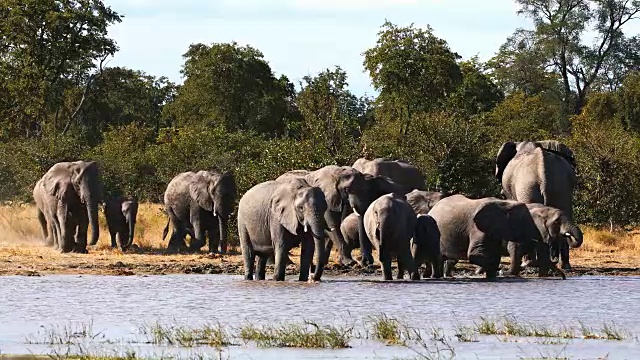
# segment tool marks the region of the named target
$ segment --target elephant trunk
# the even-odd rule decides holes
[[[573,224],[570,224],[567,230],[564,234],[570,247],[572,248],[576,248],[581,246],[583,241],[583,234],[579,227]]]
[[[225,217],[218,215],[219,223],[219,227],[220,251],[221,253],[225,253],[227,252],[228,240],[228,217]]]
[[[128,241],[126,245],[126,248],[130,247],[133,243],[134,238],[135,226],[135,222],[136,220],[134,215],[130,214],[127,215],[128,226],[129,228]]]
[[[91,229],[91,238],[89,242],[90,245],[96,245],[98,241],[99,237],[98,214],[98,202],[93,198],[88,199],[86,204],[87,212]]]

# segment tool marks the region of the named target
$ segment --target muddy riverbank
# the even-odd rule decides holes
[[[138,249],[124,254],[116,250],[101,248],[90,249],[90,254],[61,254],[43,246],[19,244],[0,244],[0,275],[18,275],[33,276],[57,274],[114,275],[155,275],[178,274],[218,274],[239,275],[243,274],[243,266],[242,257],[237,250],[230,255],[211,255],[206,253],[187,255],[165,255],[159,250],[144,250]],[[621,276],[640,275],[640,259],[615,253],[578,253],[572,257],[573,270],[567,276],[593,275],[604,276]],[[327,267],[326,274],[330,276],[382,276],[379,266],[363,269],[359,267],[345,268],[332,264]],[[461,262],[457,267],[456,276],[473,276],[474,268]],[[290,265],[286,272],[292,275],[297,273],[297,265]],[[533,272],[524,272],[523,277],[536,277]],[[297,263],[297,249],[294,249],[292,259]],[[503,265],[507,266],[507,258],[503,258]],[[272,267],[268,267],[268,274],[272,274]]]

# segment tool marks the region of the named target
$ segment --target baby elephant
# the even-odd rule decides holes
[[[415,213],[403,195],[392,193],[380,197],[371,204],[364,215],[365,232],[378,252],[379,260],[382,264],[384,280],[392,280],[391,261],[392,257],[396,256],[398,260],[398,279],[403,279],[405,268],[411,275],[417,272],[411,253],[411,246],[410,242],[414,234],[417,218]]]
[[[416,272],[411,274],[412,280],[420,280],[419,269],[424,262],[426,267],[423,273],[423,278],[440,278],[443,276],[442,263],[442,257],[440,247],[440,233],[436,222],[431,216],[420,214],[417,218],[414,236],[411,243],[411,251],[416,268]]]
[[[104,202],[104,212],[111,239],[111,244],[112,248],[119,247],[122,251],[126,251],[133,243],[138,206],[138,202],[136,198],[129,198],[115,197]]]

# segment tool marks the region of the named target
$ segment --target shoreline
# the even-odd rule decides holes
[[[0,244],[0,276],[93,275],[131,276],[138,275],[205,274],[244,275],[243,260],[239,251],[235,250],[228,255],[214,255],[205,253],[164,255],[161,250],[156,249],[140,250],[125,253],[105,247],[89,248],[89,254],[62,254],[44,246],[32,244],[25,246],[14,244]],[[586,275],[599,276],[640,276],[640,259],[633,257],[625,257],[611,253],[601,253],[587,254],[579,253],[572,256],[572,270],[566,272],[567,278]],[[324,276],[336,277],[349,276],[381,277],[382,273],[379,265],[364,269],[357,266],[349,268],[341,267],[332,262],[325,268]],[[465,262],[459,262],[453,275],[458,278],[483,278],[474,274],[475,267]],[[291,279],[298,274],[298,249],[293,249],[291,258],[296,264],[287,266],[287,278]],[[538,278],[535,269],[524,269],[521,278]],[[267,280],[273,273],[273,265],[267,265]],[[508,258],[502,258],[503,267],[508,265]]]

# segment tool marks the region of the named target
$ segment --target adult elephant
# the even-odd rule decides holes
[[[331,244],[337,248],[340,258],[339,263],[346,266],[352,266],[356,261],[352,258],[350,248],[345,245],[344,239],[340,231],[340,225],[349,202],[350,195],[354,199],[368,199],[369,195],[366,192],[366,186],[363,174],[351,167],[330,165],[313,171],[299,170],[289,171],[276,179],[276,181],[281,181],[289,179],[296,178],[305,180],[308,184],[314,187],[318,187],[323,193],[325,197],[327,205],[326,211],[324,216],[328,229],[326,235],[330,239],[331,243],[327,243],[328,251],[324,252],[322,262],[326,265],[331,248]],[[369,200],[362,200],[363,203]]]
[[[407,200],[417,214],[428,214],[431,209],[441,200],[451,195],[440,192],[424,191],[415,189],[407,194],[406,195]]]
[[[440,234],[440,243],[442,259],[446,261],[445,274],[450,276],[452,262],[448,261],[466,260],[484,269],[486,278],[490,280],[496,279],[501,257],[503,241],[525,244],[533,242],[531,235],[537,232],[531,214],[525,204],[514,201],[502,200],[495,198],[471,199],[461,195],[453,195],[438,202],[431,210],[429,214],[435,221]],[[534,239],[539,242],[543,239]]]
[[[502,192],[506,199],[516,200],[525,203],[537,203],[561,209],[570,221],[573,221],[573,194],[576,182],[575,158],[573,152],[565,145],[557,141],[547,140],[536,142],[507,142],[502,145],[496,157],[496,177],[502,186]],[[569,253],[569,247],[567,241],[560,241],[560,252],[561,268],[570,270]],[[530,257],[535,258],[535,254],[531,253]]]
[[[264,280],[267,260],[271,257],[275,256],[275,269],[274,280],[284,281],[289,249],[301,245],[299,281],[308,281],[310,265],[315,253],[318,259],[313,277],[313,281],[319,281],[324,267],[320,259],[323,259],[325,231],[326,227],[325,214],[328,206],[322,190],[307,183],[304,179],[292,177],[287,179],[263,182],[253,187],[242,196],[238,209],[238,232],[244,261],[245,279],[252,280],[255,266],[255,257],[259,256],[258,271],[258,280]]]
[[[77,161],[73,162],[61,162],[52,166],[35,185],[33,194],[37,209],[37,215],[45,241],[64,253],[72,252],[87,253],[87,239],[88,227],[91,226],[91,234],[90,245],[95,245],[99,237],[98,212],[103,186],[99,178],[99,171],[97,165],[94,161]]]
[[[422,190],[426,190],[426,181],[423,175],[417,167],[407,162],[399,160],[390,160],[383,158],[376,158],[372,160],[369,160],[365,158],[359,158],[353,163],[353,168],[363,173],[378,176],[384,176],[389,178],[399,185],[406,187],[406,193],[415,189]]]
[[[104,206],[104,213],[111,239],[111,248],[119,247],[124,252],[133,244],[138,207],[138,200],[135,198],[114,197],[105,201]]]
[[[403,279],[404,271],[408,270],[413,280],[417,272],[411,252],[411,239],[413,238],[417,220],[416,215],[404,196],[392,193],[380,197],[371,204],[364,214],[365,229],[368,237],[378,252],[379,260],[382,265],[384,280],[392,280],[391,261],[393,257],[397,257],[398,265],[397,279]]]
[[[575,248],[581,246],[583,239],[583,234],[579,227],[571,221],[562,210],[536,203],[526,204],[526,205],[532,216],[535,226],[532,230],[536,232],[528,236],[534,239],[540,239],[541,241],[534,243],[511,243],[507,244],[507,252],[511,259],[509,273],[515,276],[519,275],[520,269],[520,265],[523,255],[535,250],[538,256],[539,268],[539,276],[545,276],[547,275],[552,263],[556,263],[559,249],[561,241],[566,241],[570,247]]]
[[[163,241],[168,232],[169,223],[173,223],[173,231],[167,248],[167,252],[176,252],[186,248],[184,239],[187,234],[192,238],[188,250],[197,251],[206,244],[206,234],[209,239],[209,253],[226,253],[228,241],[228,221],[233,209],[237,193],[234,177],[231,173],[222,173],[214,171],[183,172],[173,178],[168,185],[164,195],[164,205],[169,216],[169,220],[163,232]]]

